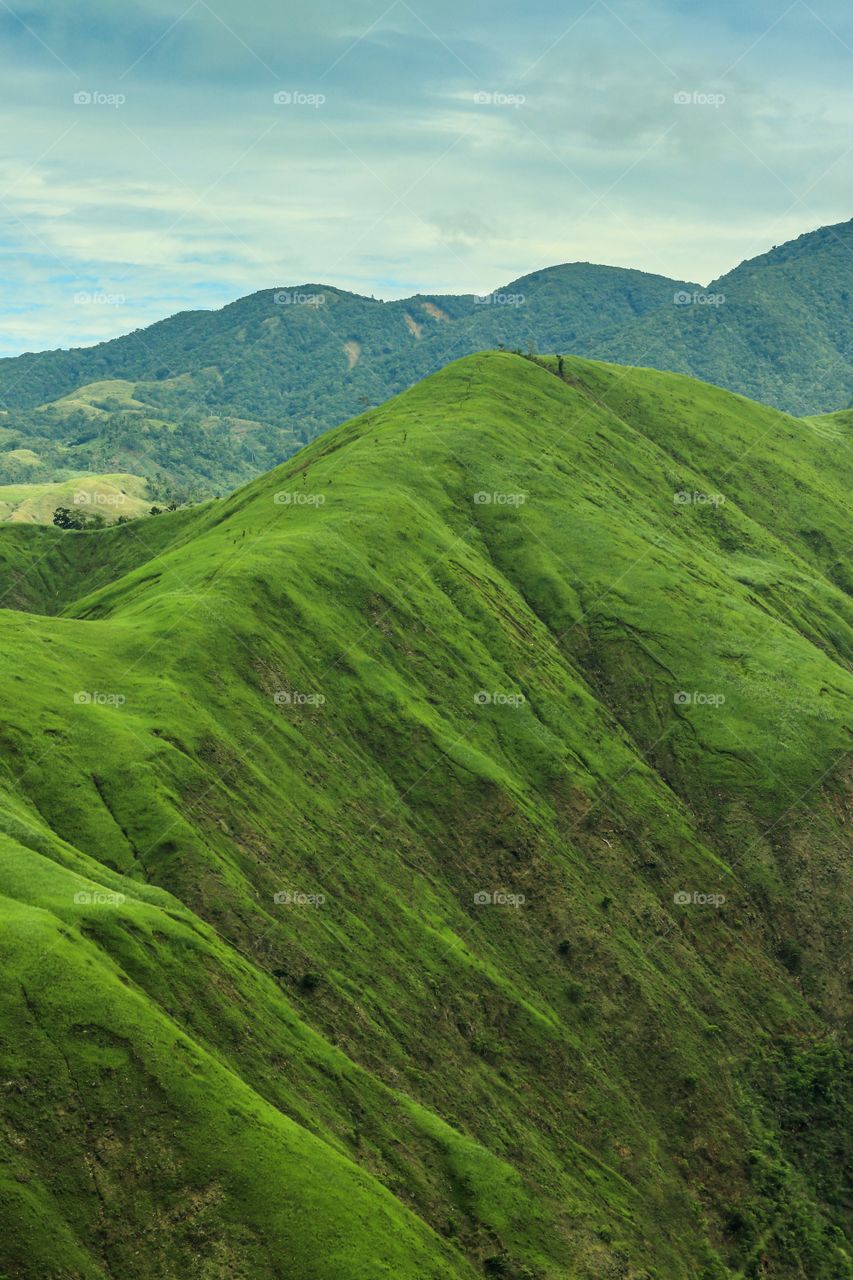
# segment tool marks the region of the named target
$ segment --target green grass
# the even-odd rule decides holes
[[[90,473],[79,472],[67,479],[53,483],[0,485],[0,521],[11,521],[50,524],[57,507],[63,506],[86,515],[99,514],[110,524],[122,516],[133,519],[148,513],[152,504],[147,481],[139,476],[128,474],[95,475]]]
[[[844,825],[851,731],[853,618],[844,566],[849,533],[849,458],[804,423],[688,379],[567,359],[562,366],[492,352],[467,358],[329,435],[226,500],[101,532],[0,529],[3,650],[0,809],[4,984],[0,1075],[8,1141],[0,1197],[29,1229],[0,1246],[10,1276],[185,1277],[282,1277],[472,1277],[663,1280],[831,1280],[850,1275],[833,1124],[844,1075],[836,1031],[843,1012]]]

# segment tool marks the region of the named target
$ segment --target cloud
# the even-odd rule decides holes
[[[8,284],[0,308],[0,349],[87,342],[143,325],[185,306],[218,305],[257,288],[324,280],[361,292],[397,297],[417,289],[483,292],[557,260],[597,260],[706,282],[749,254],[814,226],[850,217],[849,148],[853,16],[842,3],[797,5],[781,17],[776,3],[698,9],[686,0],[579,3],[568,12],[537,0],[524,7],[496,0],[484,22],[482,5],[462,0],[297,4],[290,0],[136,0],[117,9],[111,0],[83,0],[71,11],[43,0],[0,13],[6,114],[0,176],[0,245]],[[75,307],[73,294],[83,288],[126,298],[122,305]]]

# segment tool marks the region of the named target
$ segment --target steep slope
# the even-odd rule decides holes
[[[0,1196],[29,1229],[0,1243],[9,1276],[188,1277],[204,1261],[212,1277],[509,1277],[826,1280],[853,1274],[842,1234],[843,1062],[838,1026],[844,1008],[845,820],[849,818],[853,632],[847,568],[849,459],[809,425],[682,377],[490,353],[461,360],[394,401],[342,427],[225,501],[96,534],[4,528],[4,587],[34,613],[4,611],[0,799],[3,951],[8,970],[0,1046],[8,1150]]]

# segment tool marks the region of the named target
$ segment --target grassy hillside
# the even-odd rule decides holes
[[[100,475],[81,472],[66,480],[53,483],[39,484],[0,485],[0,520],[22,522],[50,523],[57,508],[61,506],[77,510],[86,515],[100,514],[109,524],[123,516],[127,519],[136,518],[148,512],[152,504],[147,482],[139,476],[128,474]]]
[[[804,419],[814,431],[822,435],[828,440],[837,442],[844,446],[849,447],[853,434],[853,409],[830,414],[811,416]]]
[[[845,822],[849,819],[853,633],[848,565],[850,456],[811,426],[684,377],[490,352],[460,360],[399,398],[341,427],[227,499],[152,521],[85,533],[7,526],[0,531],[4,664],[0,734],[0,942],[8,972],[0,1030],[6,1147],[0,1186],[4,1218],[25,1224],[0,1242],[3,1271],[11,1277],[236,1277],[299,1280],[501,1276],[522,1280],[831,1280],[852,1275],[840,1171],[845,1128]]]

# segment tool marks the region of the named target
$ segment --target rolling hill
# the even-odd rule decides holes
[[[179,501],[228,490],[293,453],[298,444],[292,429],[235,417],[221,417],[197,406],[204,380],[187,375],[150,383],[114,378],[89,383],[30,411],[4,410],[0,416],[0,496],[7,485],[61,483],[85,473],[119,472],[135,475],[137,485],[148,483],[162,497]]]
[[[320,284],[264,290],[215,311],[188,312],[95,347],[27,354],[0,361],[0,483],[37,483],[64,479],[68,471],[130,472],[151,480],[163,496],[194,497],[225,492],[274,465],[327,429],[401,391],[461,355],[499,346],[542,353],[560,352],[687,373],[800,416],[846,410],[853,401],[853,356],[850,296],[853,285],[853,221],[816,231],[743,264],[707,287],[635,271],[583,263],[564,264],[525,276],[484,297],[424,295],[387,303]]]
[[[853,638],[849,544],[850,453],[825,429],[687,378],[570,358],[538,361],[495,351],[458,360],[401,396],[340,427],[222,501],[92,533],[7,524],[0,531],[3,650],[0,760],[3,1154],[1,1272],[12,1280],[205,1277],[253,1280],[601,1280],[835,1280],[853,1275],[841,1171],[849,1073],[839,1026],[845,1010]]]
[[[137,518],[149,512],[153,503],[146,482],[133,474],[98,475],[81,472],[63,481],[43,484],[0,486],[0,520],[18,522],[51,523],[57,508],[63,507],[80,512],[85,516],[100,515],[106,523],[111,523],[123,517],[127,520]]]

